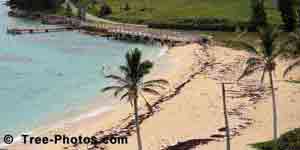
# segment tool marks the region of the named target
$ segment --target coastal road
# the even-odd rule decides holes
[[[130,24],[122,23],[109,20],[98,17],[93,15],[89,13],[86,13],[86,18],[88,21],[97,22],[112,24],[117,25],[135,26],[138,27],[147,27],[146,25],[142,25]],[[62,6],[66,8],[68,3],[70,7],[71,7],[72,11],[74,14],[78,14],[78,10],[79,11],[75,4],[71,1],[70,0],[66,0],[65,3],[66,4],[62,4],[64,5]]]

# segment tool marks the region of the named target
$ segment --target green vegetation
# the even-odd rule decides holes
[[[291,57],[295,58],[300,56],[300,30],[297,31],[289,33],[287,37],[287,41],[285,46],[289,51],[290,52],[286,54],[287,57]]]
[[[295,7],[294,0],[279,0],[279,9],[281,13],[282,19],[285,25],[286,30],[290,31],[294,31],[296,29],[297,23],[297,16]]]
[[[121,76],[117,75],[107,75],[106,78],[116,81],[117,85],[107,87],[101,90],[104,92],[109,91],[114,91],[114,96],[121,96],[120,100],[127,99],[134,108],[134,113],[136,129],[138,150],[142,150],[142,144],[139,126],[138,103],[139,97],[141,96],[149,110],[152,114],[152,106],[148,102],[143,94],[146,93],[153,95],[160,95],[160,92],[156,91],[159,89],[166,89],[166,86],[168,86],[168,81],[160,79],[158,80],[152,80],[144,82],[143,79],[144,76],[149,73],[153,66],[153,63],[147,60],[142,62],[142,53],[137,49],[131,51],[127,52],[126,57],[126,63],[120,66],[119,68],[121,72]]]
[[[88,13],[93,14],[96,16],[98,16],[101,8],[99,5],[89,5]]]
[[[7,3],[11,6],[15,8],[24,9],[22,10],[37,11],[44,11],[48,10],[57,9],[59,5],[64,1],[62,0],[11,0]]]
[[[119,20],[126,22],[141,23],[154,22],[158,22],[167,23],[171,20],[178,18],[185,18],[198,17],[224,19],[234,22],[245,22],[250,20],[252,14],[251,5],[250,1],[223,0],[222,1],[218,0],[163,0],[165,1],[157,0],[147,0],[150,2],[146,2],[146,7],[142,0],[128,0],[131,9],[128,11],[120,10],[120,7],[125,5],[123,1],[107,0],[107,2],[112,8],[112,15],[108,16],[108,18]],[[273,23],[281,23],[280,13],[274,8],[272,4],[272,0],[266,0],[266,11],[268,14],[268,19]],[[147,9],[143,9],[144,5]]]
[[[251,0],[252,4],[251,6],[252,10],[252,14],[250,22],[256,27],[261,26],[263,26],[267,24],[267,13],[266,15],[264,4],[262,0]]]
[[[108,15],[112,13],[112,11],[110,7],[110,6],[105,3],[101,6],[100,11],[98,15],[98,16],[103,17]]]
[[[298,128],[293,130],[292,130],[284,134],[275,142],[274,141],[270,141],[259,143],[254,144],[252,145],[253,147],[258,149],[259,150],[274,150],[275,144],[276,143],[278,144],[278,149],[276,150],[299,150],[300,148],[300,128]]]
[[[75,15],[73,14],[70,6],[71,5],[67,5],[67,7],[66,8],[62,7],[60,7],[55,10],[55,14],[58,15],[62,16],[66,16],[70,17]]]

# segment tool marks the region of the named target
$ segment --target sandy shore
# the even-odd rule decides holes
[[[213,47],[206,51],[198,44],[193,44],[185,46],[172,48],[165,55],[161,57],[153,71],[153,73],[147,77],[148,79],[163,78],[170,81],[172,87],[169,91],[165,91],[166,98],[152,97],[148,97],[152,104],[156,104],[157,100],[162,100],[156,106],[154,114],[144,120],[141,125],[141,133],[145,150],[157,150],[169,146],[177,147],[177,150],[195,149],[208,150],[216,150],[223,149],[225,143],[223,139],[224,133],[222,129],[224,125],[221,96],[220,81],[233,81],[240,75],[245,59],[250,56],[245,52],[222,47]],[[272,135],[272,123],[270,91],[267,86],[262,88],[255,80],[261,75],[257,74],[250,78],[248,78],[236,85],[227,85],[229,91],[228,98],[230,125],[233,137],[232,145],[234,150],[244,150],[251,149],[248,144],[271,139]],[[65,134],[69,136],[90,136],[94,135],[98,132],[107,129],[126,126],[131,118],[127,118],[132,114],[132,109],[129,104],[123,103],[116,105],[113,110],[72,124],[67,124],[62,128],[58,128],[52,129],[43,136],[50,136],[54,134]],[[295,84],[282,81],[281,72],[286,63],[280,63],[276,75],[276,81],[279,115],[279,129],[281,133],[293,128],[299,127],[300,121],[300,101],[297,101],[297,97],[300,97],[300,84]],[[8,149],[13,150],[60,150],[66,147],[71,150],[75,148],[71,145],[31,145],[15,144]],[[108,150],[132,150],[136,149],[136,137],[133,132],[128,138],[128,144],[124,145],[105,145]],[[140,112],[144,114],[148,113],[142,102]],[[86,150],[86,145],[77,146],[77,149]],[[299,72],[293,72],[294,73],[299,75]],[[298,79],[295,75],[294,79]]]

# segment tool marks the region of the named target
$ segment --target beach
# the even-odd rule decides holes
[[[154,107],[154,113],[150,115],[142,100],[139,103],[140,108],[139,113],[144,116],[141,125],[141,132],[143,145],[145,150],[151,150],[166,149],[169,145],[169,149],[178,150],[193,149],[210,150],[225,149],[224,134],[224,121],[220,82],[232,82],[232,85],[226,85],[227,91],[235,91],[228,93],[229,122],[232,136],[232,149],[239,150],[253,150],[248,144],[269,140],[272,138],[272,117],[270,89],[268,87],[268,81],[265,81],[265,86],[260,86],[258,79],[260,75],[259,73],[236,84],[236,80],[241,73],[246,59],[250,54],[246,52],[218,46],[214,46],[204,49],[201,45],[195,44],[175,47],[170,49],[155,62],[156,65],[151,73],[146,79],[153,79],[162,78],[170,81],[170,89],[163,92],[162,97],[147,96],[147,98]],[[102,133],[111,132],[113,128],[118,132],[126,127],[132,118],[133,108],[124,101],[114,105],[111,109],[97,115],[71,123],[67,123],[62,127],[44,129],[48,132],[36,132],[32,135],[52,137],[55,134],[64,134],[68,136],[92,136],[96,135],[101,137]],[[300,103],[297,99],[300,95],[300,85],[283,81],[282,75],[282,71],[288,62],[279,62],[275,81],[276,93],[278,101],[279,117],[279,130],[281,134],[293,128],[299,127],[300,121]],[[74,150],[76,149],[85,150],[90,146],[84,145],[80,145],[76,146],[72,145],[52,144],[42,145],[16,144],[7,147],[11,150],[57,150],[66,149]],[[133,130],[128,130],[131,134],[128,138],[128,144],[104,145],[105,148],[111,150],[132,150],[136,149],[136,136]],[[289,78],[296,80],[300,76],[290,76]],[[296,71],[290,74],[300,74]]]

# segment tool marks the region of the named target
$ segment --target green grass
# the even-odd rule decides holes
[[[239,40],[252,44],[256,46],[260,46],[260,39],[257,32],[248,32],[242,35],[240,39],[238,39],[238,36],[242,33],[240,32],[231,32],[213,31],[202,31],[198,33],[200,34],[198,35],[206,35],[213,36],[215,41],[220,45],[227,46],[228,46],[227,42],[231,40]],[[284,32],[283,31],[280,35],[280,39],[279,37],[278,41],[283,41],[287,40],[288,36],[288,33]],[[232,47],[235,48],[240,48],[238,47]]]
[[[228,32],[216,31],[212,32],[208,31],[202,31],[201,30],[200,35],[204,34],[205,35],[213,36],[215,41],[219,42],[220,43],[226,43],[226,41],[233,40],[238,40],[237,37],[242,33],[238,32]],[[257,43],[258,39],[259,41],[258,33],[250,32],[247,33],[243,35],[240,40],[245,41],[251,43]]]
[[[55,10],[52,11],[57,15],[62,16],[74,16],[74,14],[71,14],[73,13],[67,11],[65,8],[61,7],[60,7]]]
[[[120,10],[120,6],[124,4],[125,1],[120,0],[107,0],[108,4],[112,7],[113,14],[108,17],[115,19],[128,22],[139,22],[156,21],[165,22],[169,19],[195,16],[204,17],[224,18],[233,21],[248,21],[251,15],[250,1],[246,0],[190,0],[145,0],[147,8],[145,11],[141,11],[141,8],[144,8],[144,0],[128,0],[131,10],[127,12]],[[271,23],[280,23],[281,21],[278,11],[274,9],[272,4],[272,0],[266,0],[266,6],[268,14],[268,17]]]

